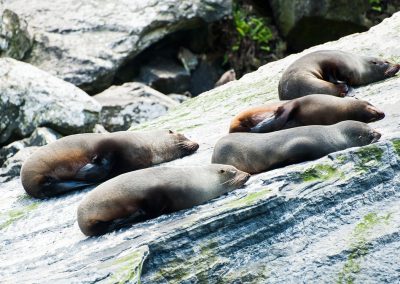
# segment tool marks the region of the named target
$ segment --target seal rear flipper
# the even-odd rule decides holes
[[[295,108],[296,108],[296,104],[294,103],[288,103],[290,104],[286,104],[279,107],[278,108],[273,116],[268,117],[250,129],[250,132],[255,133],[264,133],[276,131],[282,129],[285,125],[289,119],[290,115]]]
[[[96,183],[91,182],[75,181],[71,180],[67,181],[57,180],[55,180],[48,183],[43,186],[41,191],[42,195],[42,197],[50,197],[60,195],[68,192],[82,189],[96,184]]]
[[[109,176],[111,169],[111,162],[107,159],[103,158],[103,159],[89,163],[80,168],[76,173],[74,177],[77,179],[81,180],[90,181],[101,181],[105,179]]]
[[[105,234],[105,233],[120,229],[128,226],[134,224],[144,221],[150,218],[147,215],[143,210],[139,209],[129,216],[125,218],[121,218],[115,219],[111,221],[97,221],[93,222],[87,230],[83,230],[81,229],[84,234],[90,236],[97,236]]]

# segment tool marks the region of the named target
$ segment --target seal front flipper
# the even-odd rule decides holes
[[[62,194],[71,191],[82,189],[89,186],[94,185],[96,184],[92,182],[79,181],[67,180],[59,180],[52,178],[49,177],[42,186],[41,195],[40,197],[50,197]]]
[[[287,103],[287,104],[280,106],[275,112],[273,116],[268,117],[250,129],[250,132],[255,133],[264,133],[276,131],[282,129],[285,125],[289,119],[290,116],[293,112],[297,105],[296,103]]]
[[[100,158],[96,156],[92,159],[92,162],[85,165],[78,170],[75,175],[75,179],[87,181],[100,181],[106,179],[109,175],[112,167],[110,158]]]

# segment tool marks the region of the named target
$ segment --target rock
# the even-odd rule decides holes
[[[16,177],[19,177],[21,168],[23,164],[34,152],[34,151],[38,149],[40,147],[33,146],[32,147],[28,147],[20,149],[16,154],[11,157],[7,159],[3,166],[0,170],[0,181],[2,182],[6,182]],[[1,224],[0,227],[1,229]]]
[[[114,131],[127,130],[131,124],[138,124],[158,117],[167,113],[169,109],[178,105],[175,101],[161,93],[141,83],[126,83],[121,86],[113,86],[98,95],[93,96],[102,106],[100,120],[103,126],[109,131]]]
[[[46,0],[38,1],[12,0],[4,0],[4,7],[12,10],[27,20],[35,36],[36,43],[31,54],[27,60],[32,64],[92,93],[97,93],[111,86],[114,75],[118,69],[152,44],[168,35],[181,30],[199,27],[205,23],[211,23],[231,14],[232,0],[158,0],[110,1],[106,3],[100,0],[85,2],[74,0],[62,0],[56,1]]]
[[[47,126],[65,135],[90,131],[97,122],[99,113],[101,106],[93,99],[84,92],[71,84],[54,77],[47,73],[31,65],[8,58],[0,58],[0,146],[28,136],[38,127],[43,126]]]
[[[367,30],[369,27],[369,23],[366,18],[366,13],[370,7],[369,2],[364,0],[349,1],[341,0],[326,0],[320,1],[298,0],[271,0],[270,3],[277,26],[288,43],[288,48],[296,51],[300,51],[306,48],[317,44],[334,40],[346,35]]]
[[[11,10],[5,9],[0,17],[0,57],[11,57],[19,60],[23,59],[28,52],[32,48],[33,41],[27,29],[27,23]]]
[[[28,146],[42,146],[47,144],[53,142],[62,137],[63,136],[47,127],[39,127],[34,131],[30,137],[17,141],[13,142],[6,146],[0,149],[0,166],[9,158],[14,155],[19,151],[24,148]]]
[[[0,220],[1,265],[0,278],[4,282],[22,282],[66,282],[110,282],[137,283],[141,273],[141,283],[360,283],[397,283],[400,242],[400,133],[398,108],[400,75],[390,79],[355,89],[357,97],[367,100],[386,112],[386,118],[371,125],[383,134],[381,142],[361,148],[353,148],[313,161],[291,166],[252,176],[245,187],[202,205],[137,224],[94,238],[87,238],[80,232],[76,219],[76,208],[83,197],[90,189],[56,198],[40,201],[27,197],[17,179],[1,184],[2,194]],[[284,69],[307,52],[323,49],[338,49],[366,55],[377,55],[400,62],[399,38],[397,32],[400,28],[400,12],[365,33],[352,35],[266,65],[236,81],[207,92],[180,105],[163,117],[134,126],[132,130],[144,130],[158,128],[178,130],[201,144],[196,154],[165,164],[174,166],[203,165],[209,163],[215,142],[227,133],[231,118],[242,109],[278,99],[278,81]]]
[[[177,94],[168,94],[170,95],[166,95],[170,98],[179,103],[182,103],[188,100],[190,97],[185,95]]]
[[[170,59],[162,58],[155,58],[146,65],[141,68],[139,76],[139,80],[149,86],[164,94],[177,93],[183,93],[189,89],[190,79],[190,73],[182,66],[178,64],[174,61]]]
[[[194,97],[202,93],[210,90],[214,88],[215,84],[223,73],[224,72],[221,67],[221,64],[217,62],[211,58],[207,58],[206,56],[202,56],[202,58],[199,64],[192,74],[190,81],[190,87],[189,91]]]
[[[93,129],[92,132],[95,133],[108,133],[110,132],[106,130],[103,125],[99,124],[96,124]]]
[[[198,59],[196,55],[195,55],[189,50],[185,48],[181,47],[179,50],[178,54],[178,58],[188,73],[189,72],[190,72],[196,68],[198,64]]]
[[[226,71],[215,84],[215,87],[217,87],[225,84],[229,82],[237,80],[236,79],[236,74],[234,70],[235,69],[231,69],[227,71]]]

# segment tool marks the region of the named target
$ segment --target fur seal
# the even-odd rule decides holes
[[[250,108],[241,112],[232,119],[229,132],[244,132],[265,133],[299,126],[314,125],[329,125],[346,120],[354,120],[369,123],[385,118],[385,114],[367,101],[360,100],[348,97],[342,98],[320,94],[314,94],[292,100],[274,103]]]
[[[69,191],[81,189],[88,186],[97,184],[120,174],[130,171],[145,168],[157,164],[173,160],[194,153],[200,146],[195,142],[191,141],[181,134],[168,130],[156,130],[147,132],[137,132],[125,131],[103,134],[90,133],[67,136],[40,148],[23,164],[21,171],[21,181],[26,192],[33,197],[42,198],[58,195]]]
[[[236,133],[230,134],[220,139],[215,146],[212,158],[212,163],[233,165],[240,170],[253,174],[292,164],[315,159],[322,157],[330,153],[346,149],[351,147],[362,146],[378,141],[381,135],[364,123],[356,121],[344,121],[333,125],[327,126],[312,125],[283,130],[271,133],[262,134],[250,133]]]
[[[373,57],[361,56],[342,51],[332,50],[323,50],[310,53],[300,58],[290,65],[284,72],[279,82],[278,90],[279,90],[279,99],[284,100],[294,99],[311,94],[325,94],[342,97],[347,94],[350,86],[358,86],[376,82],[395,75],[400,70],[400,64],[393,64],[381,59]]]
[[[203,203],[240,187],[249,179],[250,175],[237,169],[233,166],[212,164],[207,166],[191,167],[156,167],[135,171],[121,175],[103,183],[84,197],[77,210],[78,224],[82,232],[88,236],[101,235],[108,231],[116,229],[129,223],[135,223],[165,214],[192,207]]]

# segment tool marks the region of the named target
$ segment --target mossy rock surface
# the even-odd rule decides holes
[[[0,238],[1,278],[3,282],[41,282],[45,276],[46,282],[84,282],[93,283],[138,282],[138,270],[143,283],[325,283],[352,281],[356,283],[396,283],[398,279],[400,216],[400,167],[399,146],[400,134],[398,120],[400,79],[396,77],[353,90],[356,96],[369,101],[386,112],[386,118],[371,125],[383,134],[380,142],[363,148],[353,148],[326,156],[318,160],[294,165],[253,176],[243,188],[191,209],[167,215],[94,238],[86,238],[80,231],[76,221],[76,207],[89,190],[41,201],[28,214],[21,214],[1,230]],[[277,100],[277,85],[282,71],[302,54],[296,54],[264,66],[257,71],[184,103],[165,116],[131,129],[147,129],[162,128],[181,129],[190,138],[199,142],[200,148],[196,154],[170,163],[175,166],[209,164],[215,142],[227,133],[230,120],[237,112],[249,106]],[[367,55],[379,55],[400,63],[399,44],[400,12],[365,33],[357,34],[308,50],[303,53],[321,49],[339,49]],[[21,210],[33,201],[25,199],[19,179],[1,184],[0,214],[9,215],[10,210]]]

